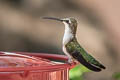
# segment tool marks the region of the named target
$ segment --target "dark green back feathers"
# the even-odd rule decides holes
[[[81,47],[79,43],[78,43],[76,38],[74,38],[66,44],[66,48],[69,53],[73,56],[73,58],[77,59],[79,62],[88,68],[95,71],[101,71],[100,67],[101,68],[105,69],[105,67],[94,58],[90,55]]]

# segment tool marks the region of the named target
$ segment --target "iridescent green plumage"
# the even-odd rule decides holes
[[[94,68],[98,68],[94,70],[95,69],[91,69],[92,70],[97,71],[101,71],[100,67],[101,68],[105,69],[105,67],[94,58],[83,49],[77,41],[76,37],[75,39],[74,37],[73,39],[69,41],[66,45],[66,48],[68,52],[69,52],[72,57],[73,55],[74,60],[75,58],[76,60],[81,62],[80,58],[82,57],[82,59],[84,59],[84,61],[83,65],[87,67],[89,68],[89,70],[93,65]],[[86,65],[84,65],[84,64],[86,60],[86,64],[90,64],[92,65],[89,67]],[[77,54],[77,55],[74,54],[78,53]],[[80,56],[81,56],[81,57],[80,57]]]

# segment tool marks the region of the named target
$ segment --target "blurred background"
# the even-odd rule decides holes
[[[120,80],[120,72],[119,74],[120,68],[120,36],[120,1],[118,0],[0,0],[0,51],[14,51],[35,52],[40,52],[49,53],[60,54],[64,54],[62,51],[62,39],[64,32],[64,25],[61,23],[56,21],[48,20],[44,20],[40,18],[44,16],[59,17],[57,18],[73,17],[77,19],[78,21],[78,26],[77,35],[79,43],[93,56],[106,66],[106,70],[104,70],[98,73],[89,71],[84,67],[82,66],[78,66],[70,71],[70,80]]]

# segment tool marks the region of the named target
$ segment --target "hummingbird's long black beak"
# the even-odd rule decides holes
[[[41,17],[44,19],[48,19],[55,20],[63,22],[63,20],[58,18],[50,17]]]

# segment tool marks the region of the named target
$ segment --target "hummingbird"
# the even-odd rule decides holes
[[[63,51],[68,57],[68,63],[70,63],[74,61],[76,61],[80,63],[89,69],[93,71],[98,72],[102,70],[102,69],[106,69],[104,68],[106,67],[99,62],[86,51],[82,46],[78,43],[76,35],[77,27],[77,21],[76,19],[71,17],[69,18],[63,18],[63,19],[51,17],[43,17],[43,19],[47,19],[56,20],[61,22],[64,23],[65,27],[65,29],[63,39]]]

